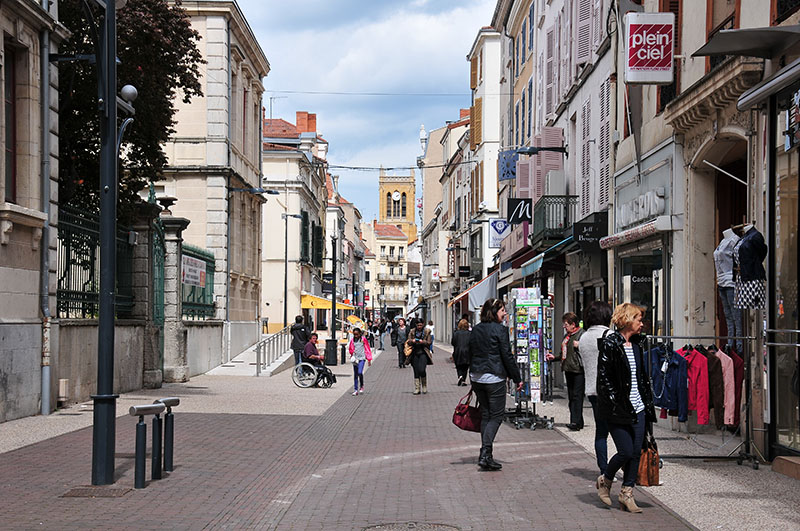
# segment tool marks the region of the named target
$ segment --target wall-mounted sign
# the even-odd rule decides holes
[[[206,273],[206,262],[202,260],[192,257],[186,255],[182,255],[181,280],[185,284],[201,287],[205,287]]]
[[[674,79],[673,66],[674,34],[675,18],[674,13],[627,13],[625,17],[625,33],[626,37],[625,56],[625,82],[629,84],[671,84]]]
[[[533,219],[533,206],[531,198],[509,198],[507,203],[508,223],[512,225],[519,224],[526,222],[532,223]]]
[[[510,234],[511,230],[511,226],[505,219],[499,218],[493,218],[489,220],[489,240],[488,247],[490,248],[497,249],[501,247],[501,243],[504,238]]]
[[[665,187],[658,187],[639,196],[630,201],[618,204],[616,208],[617,227],[622,228],[654,218],[660,215],[664,214],[666,205],[665,198]]]
[[[515,149],[513,150],[508,150],[500,152],[498,156],[499,178],[500,181],[507,180],[512,180],[516,179],[516,168],[519,155]]]
[[[471,270],[469,265],[465,266],[459,266],[458,270],[459,272],[459,277],[467,277],[471,276]]]
[[[431,280],[435,282],[439,282],[440,280],[440,273],[439,269],[433,269],[431,275]]]
[[[593,222],[578,222],[573,225],[573,239],[579,246],[582,251],[586,253],[597,252],[601,251],[600,242],[601,238],[607,236],[608,230],[608,223],[607,216],[603,216],[603,219],[599,219]]]

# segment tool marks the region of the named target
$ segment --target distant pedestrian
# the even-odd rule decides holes
[[[290,331],[292,339],[290,346],[294,353],[294,357],[295,365],[300,364],[302,360],[302,354],[304,349],[310,338],[310,334],[306,326],[303,322],[303,317],[299,315],[295,317],[295,323],[291,326]]]
[[[633,488],[637,478],[639,461],[647,423],[656,421],[652,392],[640,343],[642,326],[643,308],[630,303],[622,303],[615,309],[611,320],[616,330],[600,340],[597,378],[598,408],[601,416],[607,421],[610,432],[618,452],[609,460],[605,473],[597,479],[598,495],[606,505],[611,506],[610,489],[617,470],[623,469],[623,481],[618,499],[620,507],[630,512],[642,512],[633,499]]]
[[[385,350],[384,343],[384,336],[387,330],[387,322],[385,318],[381,318],[380,322],[378,326],[379,336],[379,350]]]
[[[391,334],[391,345],[397,347],[398,357],[398,364],[399,368],[404,368],[406,363],[404,348],[408,338],[409,330],[405,323],[405,321],[402,317],[397,320],[396,325],[392,327]]]
[[[364,339],[362,332],[359,328],[354,328],[352,337],[349,342],[348,351],[350,355],[350,360],[353,365],[354,373],[354,388],[353,397],[364,392],[364,383],[363,372],[365,363],[371,364],[372,358],[372,354],[369,342]]]
[[[466,380],[468,376],[470,362],[469,349],[470,337],[469,324],[466,319],[462,319],[458,322],[458,326],[452,337],[451,344],[454,348],[453,353],[453,359],[457,372],[458,379],[457,386],[467,386]]]
[[[579,348],[584,367],[585,391],[588,399],[592,407],[595,424],[595,435],[594,444],[598,468],[601,474],[605,473],[608,460],[607,450],[608,426],[606,420],[599,415],[597,391],[597,366],[599,354],[598,347],[598,340],[609,333],[609,327],[613,310],[610,304],[600,300],[590,303],[584,314],[584,326],[586,330],[579,340]]]
[[[430,349],[431,339],[430,332],[424,328],[424,320],[418,319],[415,328],[410,331],[407,342],[411,347],[411,353],[406,362],[412,366],[414,375],[415,389],[413,394],[427,394],[427,375],[426,373],[427,365],[433,364],[432,355]]]
[[[566,426],[572,431],[579,431],[584,427],[583,411],[583,405],[585,390],[584,370],[578,343],[584,331],[580,326],[580,320],[574,312],[567,312],[562,317],[562,322],[565,333],[562,343],[562,368],[564,372],[567,384],[570,421]]]
[[[507,315],[503,302],[498,299],[489,299],[483,305],[480,315],[480,322],[471,331],[469,346],[470,356],[470,376],[472,387],[476,394],[481,412],[481,446],[478,464],[482,470],[499,470],[503,467],[493,459],[493,442],[505,414],[506,394],[506,381],[509,377],[515,382],[517,391],[521,391],[523,384],[520,371],[512,354],[508,329],[503,323]]]
[[[429,320],[426,329],[429,330],[431,337],[431,342],[430,349],[432,353],[433,351],[433,347],[435,336],[434,329],[434,325],[432,320]]]

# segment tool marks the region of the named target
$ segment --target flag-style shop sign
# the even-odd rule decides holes
[[[673,55],[675,40],[675,13],[627,13],[625,17],[625,32],[626,37],[625,54],[625,82],[629,84],[670,84],[674,81],[673,66]]]
[[[519,224],[525,222],[533,223],[533,206],[531,198],[509,198],[507,205],[508,217],[507,221],[511,225]]]
[[[514,149],[500,152],[498,156],[499,176],[499,181],[508,180],[512,180],[516,178],[516,168],[519,155]]]

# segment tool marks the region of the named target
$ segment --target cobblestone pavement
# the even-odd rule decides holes
[[[159,481],[150,481],[145,489],[123,491],[133,487],[134,417],[117,418],[116,484],[96,489],[96,497],[63,497],[69,490],[89,484],[91,461],[91,428],[83,428],[0,454],[0,521],[4,529],[199,529],[357,529],[388,524],[444,524],[465,530],[502,529],[679,529],[692,527],[641,489],[635,495],[644,512],[636,515],[604,507],[597,498],[594,486],[594,458],[558,431],[501,428],[496,441],[495,457],[505,465],[501,472],[482,472],[477,469],[478,435],[460,431],[451,424],[452,409],[465,388],[455,386],[455,371],[443,351],[437,351],[436,364],[429,368],[429,394],[414,397],[411,368],[397,369],[393,355],[379,356],[366,375],[366,395],[351,396],[350,366],[333,368],[340,380],[331,390],[286,388],[278,398],[287,403],[333,402],[322,414],[283,414],[272,414],[279,406],[262,407],[271,414],[255,412],[252,403],[264,403],[259,393],[280,380],[241,376],[240,385],[208,376],[165,389],[175,394],[182,388],[195,395],[214,396],[212,412],[200,412],[202,401],[176,414],[176,469]]]

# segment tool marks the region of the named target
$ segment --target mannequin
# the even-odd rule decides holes
[[[766,305],[766,273],[763,263],[768,251],[763,235],[751,224],[746,224],[744,228],[743,236],[736,244],[734,248],[734,260],[739,272],[738,276],[735,280],[734,306],[741,309],[764,309]]]
[[[717,277],[718,294],[721,300],[727,327],[727,336],[743,337],[742,320],[742,314],[740,309],[734,306],[734,292],[735,288],[734,275],[734,248],[740,239],[731,227],[723,231],[723,239],[713,253]],[[741,352],[741,340],[728,339],[727,347],[736,347],[737,351]]]

